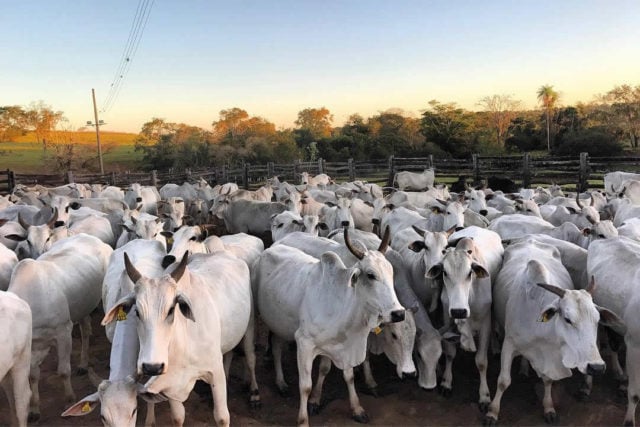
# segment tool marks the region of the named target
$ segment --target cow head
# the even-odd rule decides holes
[[[274,242],[279,240],[286,236],[286,235],[296,231],[303,231],[304,227],[303,217],[291,211],[287,210],[278,214],[273,214],[271,217],[271,234]]]
[[[169,362],[169,350],[170,344],[175,337],[174,332],[178,323],[184,327],[184,321],[196,321],[190,300],[182,293],[181,288],[178,284],[184,276],[184,280],[189,281],[189,274],[184,275],[188,261],[188,253],[185,253],[177,267],[170,273],[154,279],[144,277],[133,265],[125,251],[124,257],[126,274],[134,284],[134,292],[128,295],[116,303],[105,315],[102,321],[103,326],[107,324],[131,310],[134,305],[137,318],[137,329],[140,342],[140,350],[137,363],[137,373],[143,375],[161,375],[167,371]]]
[[[173,240],[170,252],[163,258],[162,267],[166,268],[167,267],[183,257],[187,252],[194,253],[205,253],[206,249],[203,242],[207,237],[208,232],[200,226],[183,226],[172,234],[172,238]]]
[[[58,212],[55,208],[52,215],[46,224],[35,226],[31,225],[18,214],[18,221],[22,227],[26,230],[26,236],[10,234],[5,236],[5,238],[19,242],[16,247],[15,251],[19,259],[31,258],[36,259],[45,252],[49,250],[53,243],[64,238],[69,236],[69,229],[65,226],[55,227],[58,216]]]
[[[369,336],[367,345],[372,353],[377,354],[384,352],[387,357],[396,367],[396,373],[400,379],[416,377],[416,368],[412,357],[416,335],[416,327],[412,309],[408,309],[405,313],[405,317],[404,321],[393,323],[386,325]]]
[[[474,261],[473,255],[475,246],[471,238],[463,238],[457,244],[455,250],[451,250],[446,252],[441,262],[433,266],[427,273],[427,277],[431,279],[441,279],[445,287],[449,308],[449,316],[455,319],[464,319],[470,316],[470,312],[469,299],[472,292],[480,291],[472,288],[480,285],[475,279],[482,279],[487,278],[489,274],[485,267]]]
[[[562,362],[565,368],[570,369],[577,368],[580,372],[591,374],[602,373],[606,366],[599,353],[597,345],[597,335],[598,321],[608,326],[619,327],[623,322],[612,312],[594,304],[590,293],[586,290],[568,290],[550,284],[538,283],[538,286],[560,297],[544,308],[538,321],[548,324],[549,332],[555,335],[561,355]]]
[[[411,227],[419,237],[408,245],[408,248],[412,251],[422,255],[422,263],[425,269],[425,279],[428,279],[427,272],[435,265],[441,262],[446,251],[449,236],[453,233],[454,229],[451,229],[446,232],[434,232],[426,230],[415,225]]]

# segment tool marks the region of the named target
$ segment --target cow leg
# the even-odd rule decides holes
[[[276,375],[276,385],[282,397],[283,396],[290,396],[289,388],[287,384],[284,379],[284,376],[282,368],[282,351],[284,343],[282,339],[278,337],[274,334],[272,337],[272,350],[274,362],[274,367]]]
[[[487,379],[488,357],[488,348],[490,340],[491,330],[491,325],[490,316],[487,316],[487,318],[481,325],[478,347],[475,357],[475,362],[480,376],[479,397],[479,405],[481,412],[486,413],[491,399]]]
[[[57,373],[60,375],[65,391],[65,398],[68,403],[73,403],[76,399],[71,383],[71,363],[72,341],[72,331],[73,325],[70,320],[68,323],[58,330],[56,338],[57,355],[58,359]]]
[[[640,345],[631,342],[631,338],[626,337],[627,349],[626,363],[629,380],[627,392],[628,405],[624,423],[625,426],[631,426],[635,425],[635,417],[636,407],[640,399]]]
[[[308,345],[302,340],[297,340],[297,362],[299,377],[299,385],[300,403],[298,419],[298,426],[309,426],[308,401],[312,388],[312,368],[315,355],[312,350],[312,346]],[[274,344],[274,351],[275,349],[275,342]],[[275,357],[275,350],[274,352],[274,359]]]
[[[31,393],[29,383],[30,359],[30,344],[23,352],[18,361],[14,365],[11,370],[10,375],[12,386],[13,399],[10,398],[10,402],[13,401],[18,424],[19,427],[26,427],[27,423]],[[10,390],[7,390],[7,395],[9,398]]]
[[[445,397],[450,397],[452,393],[452,381],[453,377],[452,370],[452,364],[456,354],[457,349],[456,344],[445,341],[443,343],[443,348],[445,355],[445,368],[441,382],[439,390],[441,394]]]
[[[208,382],[211,386],[214,406],[213,411],[213,415],[217,425],[222,427],[230,425],[230,416],[227,404],[227,396],[226,377],[224,373],[223,357],[219,350],[212,355],[212,370],[209,374]]]
[[[498,419],[500,408],[501,400],[504,393],[511,383],[511,367],[513,360],[513,358],[516,354],[514,346],[508,338],[505,338],[502,348],[500,374],[499,374],[496,393],[491,403],[483,421],[483,425],[495,425]]]
[[[171,413],[172,422],[173,426],[178,427],[182,427],[184,423],[185,417],[185,409],[183,403],[175,400],[169,400],[169,402]]]
[[[360,404],[359,399],[356,392],[354,381],[354,375],[353,368],[343,369],[343,377],[347,385],[349,396],[350,404],[352,412],[352,418],[356,421],[362,423],[368,423],[369,419],[364,409]]]
[[[151,427],[155,426],[155,404],[150,402],[147,402],[146,407],[147,408],[146,413],[144,425],[146,427]]]
[[[225,375],[225,376],[228,380],[229,378],[230,367],[233,359],[233,350],[231,350],[223,355],[223,363]]]
[[[369,360],[369,352],[367,352],[365,360],[362,365],[363,367],[363,371],[365,379],[365,382],[369,390],[373,396],[377,397],[377,384],[373,376]]]
[[[15,394],[13,390],[13,385],[12,378],[4,372],[0,371],[0,378],[4,377],[4,379],[0,381],[0,385],[4,391],[6,395],[8,401],[9,407],[9,411],[10,425],[16,425],[17,421],[16,417],[18,414],[16,410],[15,400]],[[21,425],[26,425],[26,418],[24,419],[25,423]],[[27,411],[28,409],[28,401],[27,403]]]
[[[332,365],[331,359],[325,356],[320,356],[320,362],[317,380],[309,399],[308,408],[310,415],[315,415],[319,413],[322,393],[323,384],[327,376],[331,369]]]
[[[29,375],[29,381],[31,388],[31,399],[29,409],[28,422],[34,422],[40,419],[40,414],[39,401],[40,403],[39,392],[40,365],[49,353],[50,348],[48,345],[43,347],[39,345],[32,347],[31,359]]]
[[[88,370],[89,350],[90,338],[92,334],[91,321],[91,316],[87,316],[80,321],[81,344],[80,363],[76,373],[79,375],[83,375],[87,374]]]
[[[551,424],[555,423],[557,419],[556,412],[554,408],[551,392],[553,382],[554,381],[546,377],[543,377],[544,389],[543,405],[544,411],[544,418],[546,423]]]
[[[249,386],[250,392],[250,407],[256,409],[261,406],[261,401],[256,376],[256,370],[255,339],[255,327],[254,312],[252,309],[250,320],[242,342],[245,358],[246,367],[249,373],[249,378],[250,382]]]

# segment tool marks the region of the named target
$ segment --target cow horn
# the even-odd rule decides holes
[[[134,284],[142,277],[139,271],[133,266],[127,253],[125,251],[124,256],[125,268],[128,275],[130,279]]]
[[[561,298],[565,296],[566,290],[553,285],[541,283],[537,283],[537,285],[557,295]]]
[[[592,192],[590,195],[590,206],[595,206],[595,200]]]
[[[457,226],[456,225],[452,226],[452,227],[445,231],[447,235],[447,239],[448,238],[456,231]]]
[[[427,231],[419,227],[414,224],[415,225],[412,225],[413,230],[422,237],[424,238]]]
[[[592,274],[591,279],[586,289],[586,290],[589,294],[593,295],[593,291],[595,290],[596,286],[595,279],[593,275]]]
[[[26,230],[30,227],[30,224],[26,221],[24,219],[21,214],[22,213],[18,213],[18,221],[21,226]]]
[[[378,251],[384,254],[388,248],[390,241],[390,227],[387,226],[384,233],[381,243],[378,249]]]
[[[348,230],[348,226],[344,226],[344,236],[345,244],[349,250],[354,256],[360,260],[364,259],[364,253],[358,249],[357,249],[353,247],[349,237]]]
[[[51,217],[49,221],[48,220],[47,225],[49,228],[53,228],[58,218],[58,212],[57,207],[55,208],[53,208],[53,212]]]
[[[179,264],[170,274],[171,277],[177,282],[180,280],[185,271],[188,261],[188,251],[186,251],[183,256]]]
[[[578,206],[578,207],[582,209],[583,207],[580,201],[579,196],[579,192],[576,192],[576,202]]]

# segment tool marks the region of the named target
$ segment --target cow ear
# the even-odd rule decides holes
[[[408,246],[409,249],[417,253],[421,252],[422,250],[426,249],[426,246],[423,241],[415,241],[411,243]]]
[[[350,286],[353,287],[355,286],[357,282],[361,272],[360,269],[356,268],[353,268],[350,275]]]
[[[538,321],[541,322],[549,322],[558,311],[557,306],[553,305],[544,310],[540,317]]]
[[[184,317],[195,322],[195,318],[193,312],[191,308],[191,304],[188,298],[184,294],[180,294],[176,296],[175,302],[178,306]]]
[[[320,229],[324,230],[328,230],[329,228],[326,223],[322,222],[319,222],[317,226]]]
[[[330,207],[336,207],[337,205],[331,201],[326,201],[325,204],[326,205]]]
[[[572,214],[577,214],[578,212],[575,208],[571,207],[566,207],[567,210]]]
[[[128,232],[132,232],[135,230],[130,229],[126,224],[119,224],[122,228]]]
[[[605,326],[611,327],[613,329],[617,332],[626,331],[626,326],[623,320],[619,317],[612,311],[602,307],[595,305],[600,314],[600,323]]]
[[[372,203],[369,201],[365,201],[364,204],[368,206],[373,208],[374,207],[373,203]]]
[[[7,239],[18,242],[26,240],[27,238],[26,236],[22,236],[15,234],[11,234],[3,236]]]
[[[588,236],[590,235],[592,231],[591,228],[587,228],[589,227],[582,229],[582,231],[581,231],[583,235],[584,236]]]
[[[441,276],[443,272],[443,266],[442,262],[437,264],[433,265],[429,270],[426,275],[427,278],[431,279],[435,279]]]
[[[479,264],[474,262],[475,263],[472,263],[471,267],[477,278],[485,278],[489,277],[489,273],[488,272],[483,266]]]
[[[101,325],[105,326],[115,320],[126,320],[126,315],[131,309],[131,308],[135,302],[135,294],[131,293],[120,300],[109,310],[106,313],[101,322]]]
[[[92,394],[87,396],[73,405],[61,414],[62,417],[73,416],[82,416],[86,415],[90,413],[98,406],[100,402],[99,398],[99,394],[100,393],[96,392]]]

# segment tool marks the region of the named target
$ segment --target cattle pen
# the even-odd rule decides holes
[[[247,163],[232,165],[213,166],[201,169],[192,169],[160,171],[154,170],[148,172],[112,171],[105,174],[70,172],[59,174],[21,174],[8,169],[0,172],[0,195],[12,192],[16,185],[35,185],[56,186],[72,183],[99,183],[122,186],[126,186],[136,182],[159,187],[169,182],[182,182],[203,179],[213,184],[234,182],[243,188],[253,190],[266,183],[268,178],[277,176],[282,180],[299,183],[302,172],[314,174],[326,173],[336,181],[348,181],[361,180],[392,187],[394,175],[400,171],[421,171],[425,169],[434,169],[437,183],[452,183],[461,179],[469,183],[481,183],[491,177],[508,178],[519,186],[526,187],[556,183],[568,189],[584,191],[590,188],[603,188],[603,174],[617,170],[633,172],[640,170],[640,156],[592,157],[587,153],[582,153],[578,156],[554,157],[536,157],[526,153],[522,155],[502,156],[487,156],[476,154],[461,159],[430,156],[409,158],[391,156],[387,159],[360,161],[349,159],[343,162],[328,162],[323,159],[312,161],[297,160],[292,163],[281,163],[271,162],[259,165]]]

